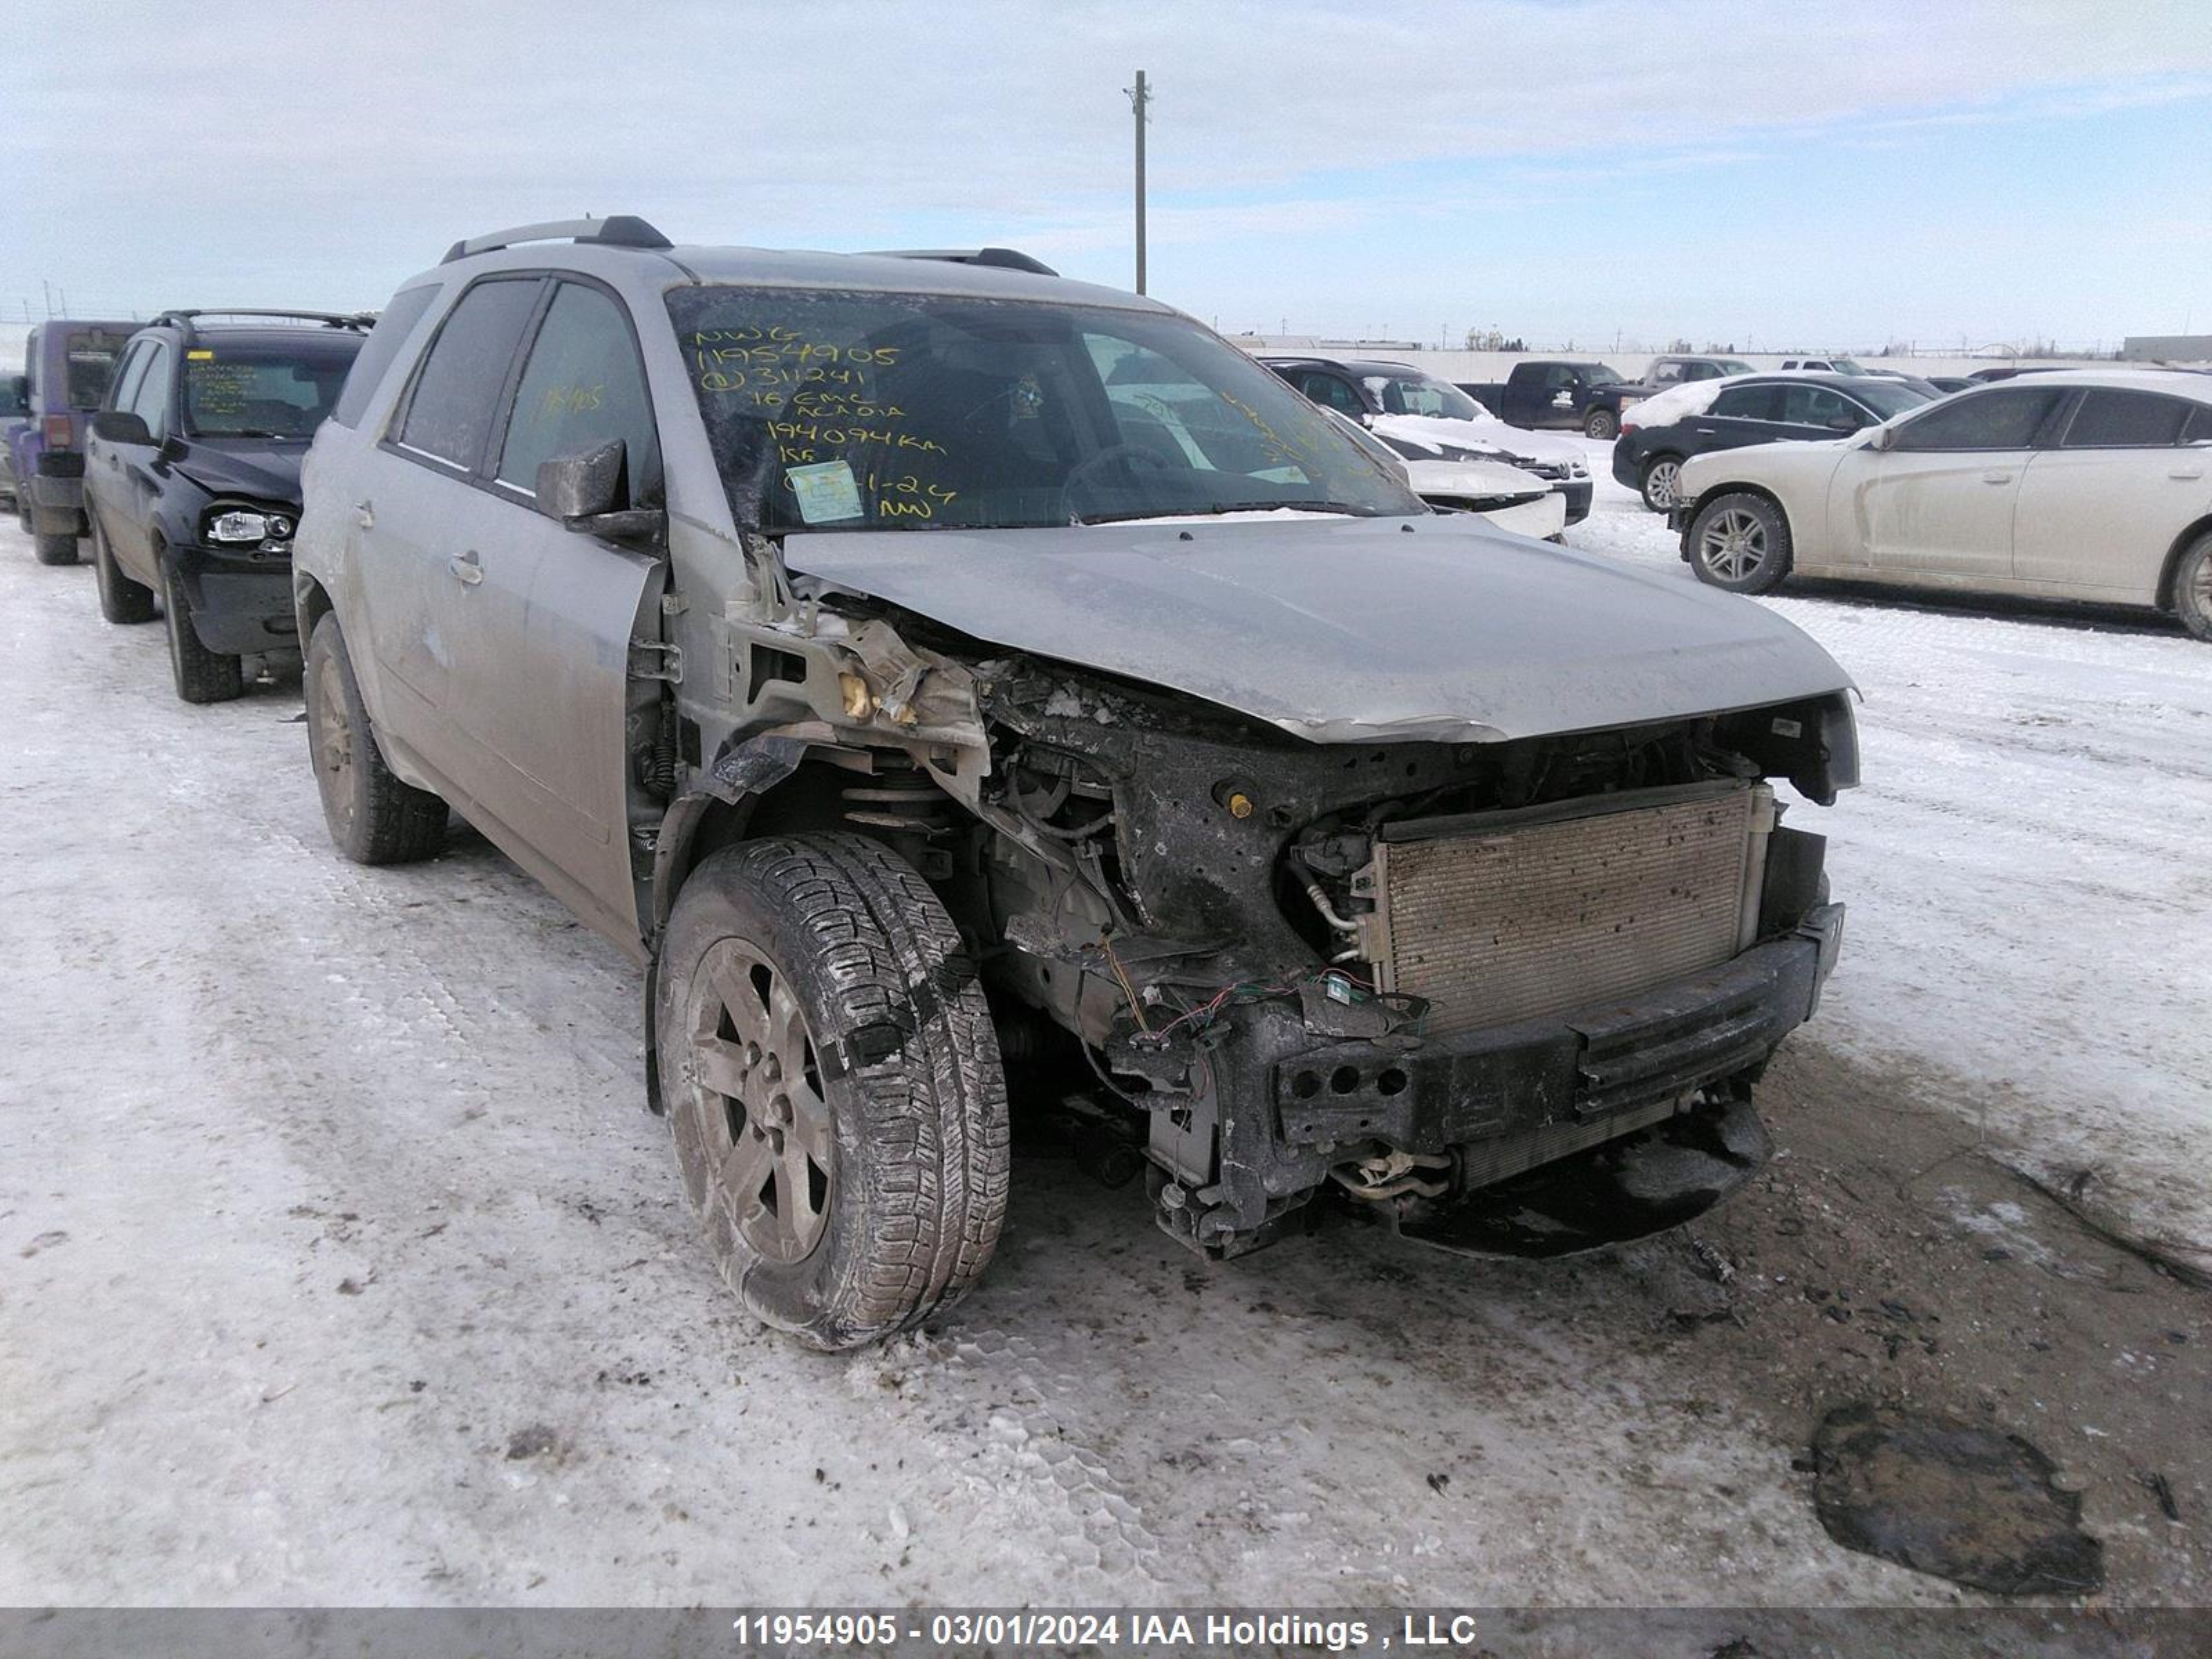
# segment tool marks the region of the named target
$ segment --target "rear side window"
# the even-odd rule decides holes
[[[2196,404],[2185,427],[2181,440],[2184,444],[2212,441],[2212,406]]]
[[[616,301],[595,288],[562,282],[541,325],[516,392],[497,477],[524,490],[534,490],[538,465],[547,459],[592,449],[613,439],[625,441],[631,504],[659,498],[659,470],[657,441],[645,376],[627,316]]]
[[[1771,421],[1779,418],[1777,408],[1780,389],[1771,386],[1730,387],[1720,392],[1713,404],[1711,412],[1715,416]]]
[[[66,376],[69,404],[71,408],[94,410],[104,406],[128,335],[104,330],[85,330],[70,333],[65,343]]]
[[[1937,406],[1899,428],[1894,448],[1902,451],[1986,450],[2028,448],[2059,394],[2054,389],[2019,386],[1960,397]]]
[[[1297,386],[1310,399],[1323,407],[1357,417],[1366,412],[1358,396],[1350,386],[1334,375],[1316,372],[1307,372],[1297,378]]]
[[[516,347],[541,290],[542,278],[483,281],[465,293],[443,322],[417,375],[398,440],[404,447],[472,470],[483,454]]]
[[[1855,427],[1864,422],[1865,418],[1856,404],[1831,389],[1814,386],[1793,386],[1784,389],[1782,420],[1788,423],[1825,428],[1839,420],[1848,420]]]
[[[356,358],[330,417],[350,428],[357,425],[362,413],[415,325],[439,290],[435,283],[399,292],[385,309]]]
[[[2069,449],[2106,447],[2163,447],[2176,445],[2192,407],[2180,399],[2147,392],[2094,389],[2085,393],[2062,446]]]

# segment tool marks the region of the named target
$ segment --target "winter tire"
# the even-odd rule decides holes
[[[163,611],[176,696],[187,703],[204,704],[230,701],[241,696],[245,687],[240,658],[210,650],[203,644],[191,622],[190,599],[176,568],[164,560],[161,567],[163,581]]]
[[[1595,441],[1611,441],[1618,434],[1618,420],[1613,411],[1601,407],[1588,410],[1583,423],[1584,436]]]
[[[653,1023],[659,1073],[682,1179],[724,1279],[754,1316],[824,1351],[860,1346],[910,1327],[957,1301],[975,1285],[991,1257],[1008,1201],[1006,1093],[997,1041],[981,986],[948,912],[914,866],[884,846],[848,833],[820,833],[738,843],[703,860],[683,887],[660,944]]]
[[[2175,612],[2187,630],[2197,639],[2212,642],[2212,533],[2199,538],[2184,555],[2176,569],[2172,594]]]
[[[137,624],[154,621],[156,612],[152,589],[124,575],[117,566],[102,529],[95,517],[91,526],[92,551],[100,613],[109,623]]]
[[[413,861],[432,855],[443,843],[448,813],[441,797],[409,786],[390,770],[380,752],[335,614],[325,614],[313,630],[304,665],[303,690],[311,757],[329,834],[342,854],[355,862],[374,865]]]
[[[1701,506],[1691,526],[1689,539],[1691,564],[1699,580],[1729,592],[1747,594],[1767,593],[1786,576],[1790,562],[1790,539],[1787,520],[1777,504],[1766,497],[1740,491],[1720,495]]]

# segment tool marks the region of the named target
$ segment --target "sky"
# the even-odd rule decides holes
[[[1893,341],[1947,349],[2049,338],[2076,349],[2130,334],[2212,331],[2212,6],[2203,0],[1685,0],[1211,1],[1200,4],[823,0],[690,4],[597,0],[320,0],[314,5],[15,0],[0,134],[0,318],[133,314],[183,304],[373,307],[458,238],[536,220],[631,211],[682,242],[835,248],[1013,245],[1084,279],[1130,287],[1133,71],[1152,76],[1150,292],[1222,329],[1453,343],[1492,326],[1540,346],[1871,349]]]

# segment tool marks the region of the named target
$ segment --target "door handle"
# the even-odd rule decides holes
[[[358,526],[365,529],[373,527],[374,518],[372,503],[365,500],[355,504],[355,511]]]
[[[1705,426],[1701,425],[1693,427],[1693,431],[1698,434],[1706,435],[1711,435],[1716,433],[1717,428],[1711,426]]]
[[[449,559],[449,569],[465,586],[479,585],[484,577],[478,553],[474,550],[469,550]]]
[[[2200,479],[2204,476],[2204,469],[2200,467],[2176,467],[2169,470],[2169,477],[2179,481],[2193,481]]]
[[[1984,483],[1992,484],[2004,484],[2012,481],[2013,474],[2007,471],[1986,471],[1982,476]]]

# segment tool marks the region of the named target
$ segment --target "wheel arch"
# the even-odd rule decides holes
[[[2184,529],[2174,540],[2165,556],[2154,597],[2154,604],[2159,611],[2170,612],[2175,610],[2175,588],[2180,564],[2189,551],[2203,538],[2212,534],[2212,513],[2208,513]]]

